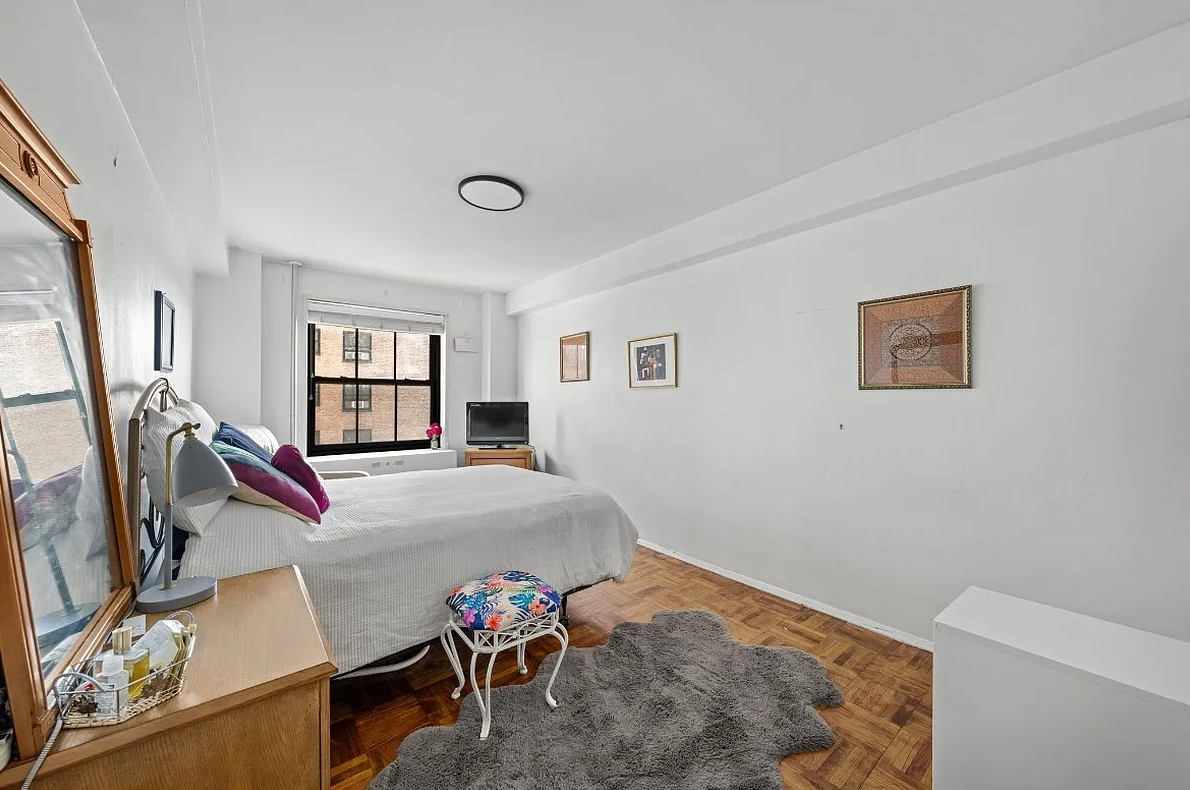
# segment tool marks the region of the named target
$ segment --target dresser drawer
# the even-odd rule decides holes
[[[516,449],[473,449],[465,451],[465,466],[506,465],[531,470],[533,467],[532,450],[528,448],[520,448]]]

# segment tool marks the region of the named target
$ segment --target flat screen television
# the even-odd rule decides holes
[[[467,445],[522,445],[529,443],[528,402],[467,402]]]

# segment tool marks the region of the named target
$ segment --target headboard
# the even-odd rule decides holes
[[[163,412],[178,403],[179,397],[167,378],[162,377],[153,381],[145,388],[133,409],[128,425],[128,467],[126,501],[130,532],[133,542],[133,554],[138,566],[138,576],[141,584],[156,561],[164,541],[164,520],[149,497],[141,495],[146,491],[142,461],[142,435],[148,407],[152,405]],[[148,536],[153,555],[146,559],[140,545],[142,528]],[[148,500],[147,510],[142,505],[142,500]],[[173,558],[163,558],[162,562],[170,562]]]

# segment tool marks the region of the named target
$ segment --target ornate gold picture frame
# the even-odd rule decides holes
[[[860,302],[858,306],[858,376],[860,389],[946,389],[971,387],[971,285]]]

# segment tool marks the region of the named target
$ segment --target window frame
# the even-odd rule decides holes
[[[370,363],[372,359],[372,330],[365,330],[361,335],[361,330],[353,329],[350,334],[344,331],[343,338],[342,362],[361,362]],[[361,346],[360,341],[367,339],[366,349]],[[348,337],[353,337],[355,342],[349,345],[347,341]],[[361,358],[362,352],[366,352],[366,358]]]
[[[343,413],[358,412],[372,412],[372,383],[355,383],[343,383],[342,388],[342,409]],[[319,390],[315,386],[315,405],[318,406]],[[361,397],[364,387],[367,387],[366,398]],[[353,389],[354,398],[349,395],[348,387]],[[366,408],[361,406],[363,402],[367,404]],[[348,403],[353,404],[349,408]]]
[[[377,330],[362,330],[369,333],[368,360],[353,359],[355,370],[356,376],[320,376],[315,374],[315,343],[314,334],[318,327],[316,323],[307,323],[307,408],[306,455],[310,457],[349,454],[368,454],[430,448],[430,439],[398,440],[385,442],[318,444],[315,440],[315,408],[320,402],[318,384],[342,385],[345,393],[347,385],[366,385],[374,387],[371,394],[375,394],[374,386],[390,386],[394,387],[393,436],[397,435],[399,413],[400,389],[410,387],[427,387],[430,392],[430,423],[441,423],[442,367],[442,335],[429,334],[429,380],[396,379],[396,357],[394,353],[392,377],[386,378],[359,375],[360,362],[369,363],[371,358],[371,335]],[[355,432],[359,436],[359,417],[361,410],[355,409],[356,419]],[[357,333],[361,330],[344,327],[344,338],[349,331]],[[347,341],[343,340],[345,354],[347,349]]]

